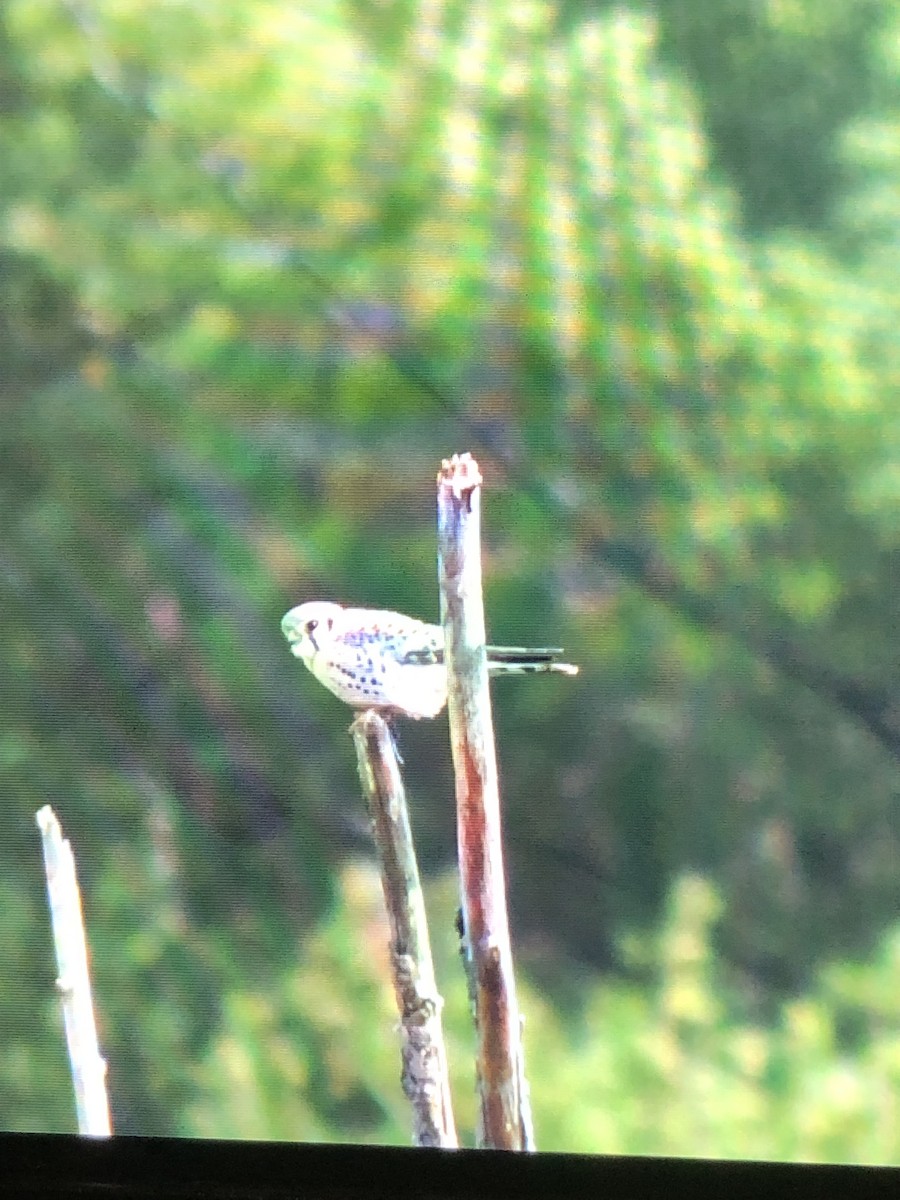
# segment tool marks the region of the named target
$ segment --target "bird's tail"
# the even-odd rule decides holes
[[[564,650],[556,648],[524,648],[487,646],[488,667],[490,674],[522,674],[544,672],[555,672],[573,676],[578,673],[579,668],[574,665],[558,661]]]

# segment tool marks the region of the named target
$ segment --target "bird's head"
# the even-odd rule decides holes
[[[281,624],[282,631],[290,645],[292,654],[308,664],[322,646],[323,640],[330,636],[343,610],[340,605],[329,602],[312,601],[292,608],[282,619]]]

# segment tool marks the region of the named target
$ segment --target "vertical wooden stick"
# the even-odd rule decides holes
[[[489,1148],[533,1149],[506,904],[498,778],[490,702],[481,580],[480,515],[481,476],[476,461],[465,453],[443,463],[438,479],[439,575],[448,682],[448,706],[455,773],[463,923],[478,1038],[479,1144]]]
[[[63,838],[61,828],[50,805],[39,810],[35,819],[41,834],[51,920],[58,969],[57,986],[62,999],[65,1030],[75,1094],[78,1129],[80,1133],[95,1136],[110,1136],[112,1131],[106,1087],[106,1064],[100,1053],[93,1009],[82,908],[73,854],[69,841]]]
[[[401,1082],[414,1112],[414,1141],[417,1146],[454,1147],[458,1146],[450,1097],[448,1065],[441,1022],[442,1000],[436,986],[422,890],[408,816],[405,794],[392,733],[385,719],[373,710],[363,711],[351,726],[362,785],[370,812],[391,931],[391,965],[403,1036]]]

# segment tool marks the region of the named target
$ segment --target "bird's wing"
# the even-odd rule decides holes
[[[415,626],[405,631],[401,643],[398,647],[398,658],[401,663],[413,665],[429,665],[442,664],[444,660],[444,647],[443,632],[440,627],[417,622]]]
[[[443,631],[440,627],[388,610],[346,609],[336,639],[356,652],[377,648],[382,651],[390,647],[396,662],[427,665],[443,662]]]
[[[422,620],[409,620],[397,632],[391,631],[397,661],[406,664],[420,666],[430,666],[444,661],[444,630],[438,625],[428,625]]]

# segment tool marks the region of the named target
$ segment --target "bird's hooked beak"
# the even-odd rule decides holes
[[[305,606],[301,605],[292,609],[282,618],[281,625],[282,632],[289,644],[292,654],[297,657],[303,659],[310,657],[315,653],[316,647],[311,642],[307,628],[307,620],[301,610]]]

